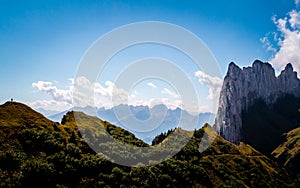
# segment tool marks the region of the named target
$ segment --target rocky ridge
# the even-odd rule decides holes
[[[284,70],[282,70],[279,76],[276,76],[273,67],[268,63],[264,63],[258,60],[255,60],[251,67],[247,67],[241,68],[232,62],[229,64],[228,71],[224,79],[223,85],[220,93],[219,106],[214,127],[219,134],[227,140],[236,144],[243,140],[241,132],[242,128],[242,113],[246,111],[256,100],[261,99],[267,104],[270,105],[274,104],[278,98],[288,94],[296,97],[300,97],[300,81],[297,77],[297,73],[293,69],[292,64],[287,64]]]

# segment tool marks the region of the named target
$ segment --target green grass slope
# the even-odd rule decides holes
[[[285,141],[275,149],[272,153],[285,167],[299,178],[300,178],[300,127],[299,127],[285,134]]]
[[[182,151],[173,158],[180,161],[185,161],[193,164],[197,168],[202,168],[205,175],[211,184],[212,187],[295,187],[299,186],[287,173],[284,169],[283,169],[274,161],[259,152],[247,144],[241,143],[237,146],[225,140],[214,132],[210,126],[206,125],[204,128],[194,132],[194,134],[191,140],[182,150]],[[208,139],[212,137],[214,140],[208,149],[201,153],[198,149],[201,142],[205,142],[207,140],[203,138],[204,131],[210,135]]]
[[[34,126],[36,125],[44,127],[50,128],[53,123],[53,122],[44,117],[43,115],[35,111],[29,107],[21,103],[13,102],[7,102],[4,104],[0,105],[0,125],[3,126]]]

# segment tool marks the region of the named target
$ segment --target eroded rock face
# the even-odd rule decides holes
[[[247,111],[248,107],[253,104],[254,101],[258,99],[263,99],[268,105],[272,105],[280,97],[286,94],[291,94],[297,97],[300,97],[300,81],[297,77],[297,73],[293,71],[293,66],[289,63],[277,78],[275,72],[271,65],[268,63],[264,63],[258,60],[255,60],[251,67],[245,67],[242,69],[233,63],[229,64],[227,75],[225,76],[219,99],[219,106],[215,122],[215,128],[218,133],[227,140],[236,144],[243,140],[241,132],[242,126],[242,112]]]

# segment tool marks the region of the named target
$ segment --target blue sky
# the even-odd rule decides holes
[[[268,62],[274,55],[275,51],[267,51],[261,41],[268,33],[273,36],[273,32],[278,32],[278,26],[272,21],[272,17],[283,18],[292,10],[298,10],[297,6],[293,0],[263,1],[259,0],[231,1],[197,1],[191,0],[187,1],[165,0],[139,0],[123,1],[119,0],[109,1],[74,0],[70,1],[50,0],[26,0],[13,1],[9,0],[0,0],[0,72],[1,78],[0,82],[1,92],[0,101],[4,102],[10,98],[30,104],[34,107],[46,107],[45,101],[59,101],[64,102],[57,107],[60,111],[64,106],[69,107],[67,100],[59,99],[50,92],[56,91],[65,97],[70,93],[63,93],[71,88],[71,82],[75,75],[80,62],[87,49],[100,37],[111,30],[126,24],[143,21],[163,21],[181,26],[197,35],[211,50],[220,66],[223,76],[226,71],[228,63],[233,61],[242,66],[249,66],[256,58]],[[163,94],[162,90],[166,88],[174,93],[177,90],[153,79],[139,84],[136,89],[149,94],[142,96],[146,99],[150,98],[149,93],[156,98]],[[194,74],[196,70],[192,67],[187,66],[186,70],[199,90],[205,88]],[[155,46],[141,46],[138,51],[142,52],[144,47],[145,55],[161,55]],[[177,55],[169,49],[161,49],[166,53],[166,57],[187,61],[184,56]],[[114,81],[107,72],[98,82],[107,89],[106,81]],[[147,90],[142,86],[150,83],[160,86],[160,90],[154,91]],[[110,65],[108,72],[117,71],[121,67]],[[205,98],[209,91],[205,91],[200,97]],[[212,105],[208,99],[203,105]],[[275,45],[275,49],[279,51],[281,46]],[[124,60],[129,62],[128,54]],[[41,82],[38,86],[38,81],[48,82],[46,84]],[[54,110],[54,106],[47,108]],[[35,88],[32,83],[36,83]],[[41,101],[37,105],[36,101]]]

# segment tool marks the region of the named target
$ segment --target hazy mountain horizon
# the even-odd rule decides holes
[[[138,106],[128,105],[121,104],[112,108],[107,109],[103,107],[98,108],[87,106],[83,108],[76,107],[48,116],[44,114],[51,114],[44,110],[38,109],[36,110],[43,114],[49,119],[56,122],[60,122],[65,114],[70,111],[81,111],[87,114],[92,116],[96,116],[101,119],[117,125],[135,134],[138,138],[142,139],[145,143],[151,143],[154,137],[161,133],[167,132],[168,130],[178,128],[181,121],[181,126],[188,130],[192,130],[201,128],[205,123],[214,124],[215,114],[208,112],[201,112],[196,115],[193,115],[186,111],[178,107],[178,108],[172,110],[165,105],[161,104],[156,105],[151,108],[147,106],[142,105]],[[152,121],[155,122],[159,121],[159,119],[163,118],[159,125],[157,125],[153,130],[149,131],[137,131],[130,129],[127,125],[136,124],[132,118],[134,118],[137,122],[139,121],[143,122],[153,118]],[[163,117],[159,115],[165,111],[165,116]],[[118,117],[116,114],[117,111],[122,114]],[[151,112],[154,114],[151,117]],[[127,113],[129,110],[130,114]]]

